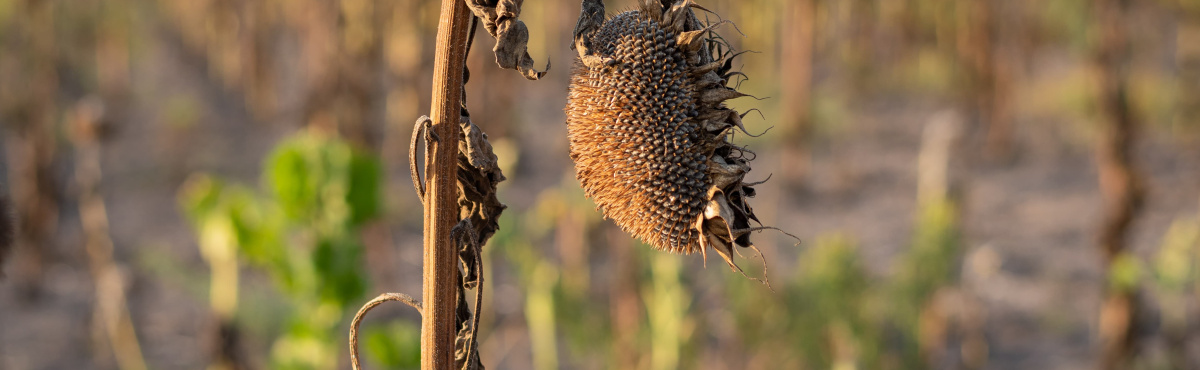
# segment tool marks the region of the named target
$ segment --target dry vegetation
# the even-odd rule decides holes
[[[580,130],[579,110],[600,109],[605,119],[623,114],[586,99],[588,86],[631,76],[604,77],[605,57],[636,54],[585,28],[637,7],[637,1],[607,1],[603,12],[580,18],[582,2],[539,0],[459,3],[454,37],[438,43],[439,2],[407,0],[0,0],[0,183],[15,220],[9,254],[6,222],[0,228],[0,369],[120,368],[327,369],[350,367],[346,338],[354,311],[380,292],[420,292],[424,318],[444,325],[430,345],[442,361],[500,368],[910,369],[923,368],[1185,369],[1200,366],[1200,21],[1196,0],[700,0],[695,19],[665,23],[687,32],[719,23],[721,50],[673,55],[695,71],[735,50],[750,51],[714,68],[719,84],[766,100],[699,98],[697,135],[672,134],[706,146],[686,153],[720,157],[739,176],[688,200],[729,202],[725,245],[737,244],[752,216],[804,238],[797,248],[784,234],[754,233],[755,243],[769,262],[773,291],[705,261],[652,249],[695,251],[718,224],[690,205],[675,224],[642,219],[637,212],[678,211],[651,189],[625,187],[588,171],[606,165],[580,148],[604,151],[601,131]],[[400,305],[381,305],[356,324],[365,368],[416,368],[421,362],[421,315]],[[730,247],[724,256],[745,266],[760,263],[756,252]],[[422,289],[423,268],[438,268],[439,289]],[[624,197],[655,207],[619,210]],[[742,147],[758,153],[747,176]],[[421,162],[428,177],[409,180]],[[647,126],[665,121],[642,113]]]

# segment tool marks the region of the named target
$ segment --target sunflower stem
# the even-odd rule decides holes
[[[457,252],[450,236],[451,228],[456,224],[458,216],[456,178],[455,174],[460,133],[459,121],[467,38],[471,14],[463,0],[443,0],[441,10],[436,42],[431,114],[433,122],[432,129],[438,140],[426,144],[432,147],[432,155],[427,159],[428,179],[428,190],[425,194],[424,213],[423,319],[421,334],[421,369],[426,370],[439,370],[452,369],[455,364],[456,309],[457,299]]]

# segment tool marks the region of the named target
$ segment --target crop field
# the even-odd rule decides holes
[[[445,0],[0,0],[0,206],[12,220],[0,226],[0,370],[79,369],[351,369],[356,360],[366,369],[1200,369],[1200,0]]]

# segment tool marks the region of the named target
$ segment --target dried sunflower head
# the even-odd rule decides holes
[[[692,8],[702,9],[690,0],[643,0],[637,9],[604,19],[604,6],[600,0],[585,0],[572,47],[580,54],[572,74],[566,111],[572,161],[587,196],[595,201],[599,209],[625,231],[660,250],[686,254],[705,251],[710,245],[736,270],[741,271],[732,260],[734,245],[751,248],[749,220],[757,220],[746,200],[755,194],[751,186],[742,180],[750,169],[745,150],[728,142],[728,136],[741,126],[742,115],[724,105],[725,100],[746,96],[727,86],[732,75],[730,61],[734,56],[727,44],[693,14]]]

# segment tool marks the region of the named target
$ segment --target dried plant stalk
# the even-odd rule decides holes
[[[455,340],[458,331],[455,326],[457,309],[459,282],[457,265],[458,251],[451,237],[451,230],[458,222],[456,175],[459,136],[461,132],[459,122],[468,30],[471,14],[464,1],[443,0],[435,50],[431,130],[438,139],[428,143],[432,155],[427,158],[429,190],[424,194],[424,235],[423,312],[421,350],[421,369],[426,370],[441,370],[454,368],[455,362]]]
[[[99,139],[104,106],[98,101],[86,101],[79,104],[73,111],[74,139],[76,147],[76,165],[75,178],[79,192],[79,209],[84,235],[84,246],[88,256],[89,266],[95,285],[96,298],[94,315],[104,334],[101,338],[105,338],[112,349],[119,368],[123,370],[143,370],[147,368],[138,341],[127,305],[127,298],[122,276],[113,258],[113,243],[109,235],[109,225],[105,203],[99,191],[102,178]]]
[[[496,193],[497,184],[505,179],[500,170],[486,134],[471,121],[465,102],[463,87],[469,75],[465,62],[478,21],[497,39],[495,53],[500,67],[517,70],[533,81],[545,74],[534,70],[525,45],[528,31],[518,19],[521,2],[488,0],[455,1],[447,0],[443,4],[437,39],[434,71],[433,118],[423,116],[417,121],[409,147],[410,169],[414,186],[424,205],[425,260],[424,264],[423,305],[410,298],[401,299],[422,312],[422,369],[485,369],[478,355],[477,334],[482,293],[482,247],[498,228],[497,221],[505,206],[499,202]],[[359,368],[357,353],[357,325],[367,311],[385,300],[376,299],[368,303],[357,315],[350,336],[353,368]],[[418,143],[425,140],[427,179],[422,181],[416,157]],[[475,288],[474,310],[469,306],[466,292]]]
[[[58,149],[57,116],[62,109],[58,103],[60,80],[58,67],[63,59],[60,53],[69,49],[59,44],[63,39],[58,35],[55,18],[61,4],[53,1],[20,1],[7,3],[14,5],[18,16],[10,18],[13,29],[24,31],[7,34],[2,42],[4,49],[22,52],[5,52],[0,58],[0,64],[13,63],[23,75],[6,75],[5,82],[0,89],[0,120],[6,121],[5,157],[14,216],[20,222],[14,234],[13,259],[9,272],[23,299],[34,298],[42,289],[44,269],[54,261],[51,250],[55,246],[61,199],[59,178],[54,166],[63,156]]]
[[[1127,97],[1129,81],[1127,64],[1130,56],[1129,32],[1123,18],[1129,11],[1129,0],[1102,0],[1094,3],[1098,44],[1094,57],[1100,72],[1100,95],[1103,129],[1096,151],[1098,165],[1099,183],[1105,206],[1098,242],[1107,270],[1111,275],[1115,265],[1127,253],[1127,239],[1132,224],[1142,207],[1145,189],[1133,159],[1133,146],[1137,138],[1137,119]],[[1128,367],[1137,347],[1137,316],[1141,308],[1137,300],[1137,286],[1133,285],[1114,289],[1110,287],[1100,313],[1099,333],[1103,354],[1099,367],[1103,369],[1120,369]]]
[[[494,49],[498,63],[502,68],[515,69],[529,79],[536,80],[546,73],[534,70],[526,46],[528,31],[518,19],[521,1],[505,0],[445,0],[442,4],[435,56],[432,118],[424,116],[417,120],[409,150],[410,170],[414,186],[424,205],[424,259],[423,305],[405,295],[391,292],[370,302],[356,315],[350,335],[353,368],[358,369],[357,346],[357,327],[367,310],[387,300],[400,300],[422,312],[422,369],[445,369],[484,370],[478,354],[477,335],[482,298],[482,247],[499,227],[497,221],[505,206],[499,202],[496,192],[498,183],[505,180],[486,134],[471,121],[463,88],[469,75],[465,63],[475,29],[480,22],[497,41]],[[420,141],[425,142],[427,180],[421,180],[416,153]],[[467,297],[468,289],[475,289],[474,309],[470,307]]]
[[[733,246],[754,248],[749,238],[751,220],[757,221],[746,199],[754,196],[754,189],[742,180],[750,169],[750,152],[729,142],[727,137],[742,127],[742,114],[724,106],[725,100],[747,96],[727,86],[731,77],[742,73],[731,70],[731,60],[738,55],[712,30],[721,23],[707,25],[699,21],[691,9],[703,9],[689,0],[643,0],[637,9],[604,20],[604,4],[598,0],[585,0],[574,37],[579,59],[573,71],[566,110],[570,142],[570,154],[575,163],[576,174],[589,198],[625,231],[658,249],[678,253],[704,252],[711,245],[734,270],[742,271],[733,261]]]
[[[12,206],[4,189],[0,188],[0,279],[4,278],[3,267],[7,256],[12,247],[14,236],[14,225],[12,215]]]

